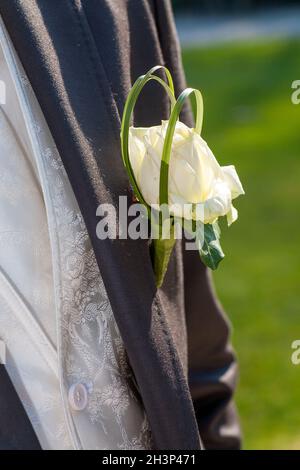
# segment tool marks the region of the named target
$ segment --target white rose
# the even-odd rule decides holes
[[[169,168],[169,204],[174,215],[180,216],[184,214],[185,218],[191,218],[196,216],[192,209],[194,204],[200,208],[201,220],[205,223],[212,223],[220,217],[226,215],[229,225],[237,219],[238,215],[237,211],[232,204],[232,200],[244,193],[244,191],[234,166],[220,166],[207,144],[197,132],[178,121],[175,130]],[[160,167],[163,147],[168,121],[163,121],[162,125],[145,128],[130,127],[129,134],[129,152],[131,165],[139,188],[146,202],[150,205],[159,204],[159,191]]]

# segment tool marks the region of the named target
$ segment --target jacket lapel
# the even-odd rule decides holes
[[[2,0],[0,11],[40,104],[59,151],[85,221],[93,246],[101,274],[141,393],[153,434],[156,449],[197,449],[200,445],[193,407],[182,365],[173,340],[166,317],[164,297],[156,292],[150,258],[148,242],[144,240],[99,240],[96,235],[97,216],[96,211],[99,204],[112,203],[117,210],[119,196],[124,195],[131,200],[127,177],[121,161],[119,140],[120,116],[109,80],[99,53],[99,48],[86,16],[81,2],[76,0],[63,2],[42,0],[29,0],[25,2],[14,0]],[[138,6],[140,2],[130,2]],[[151,60],[158,60],[155,55]]]

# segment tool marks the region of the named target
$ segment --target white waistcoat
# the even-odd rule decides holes
[[[43,449],[146,449],[151,447],[151,438],[147,420],[127,360],[126,354],[96,262],[87,231],[62,163],[40,108],[4,27],[0,22],[0,75],[2,95],[5,87],[6,101],[0,108],[0,337],[6,344],[6,368],[35,430]]]

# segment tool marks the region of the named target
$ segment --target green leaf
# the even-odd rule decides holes
[[[219,239],[220,239],[220,229],[217,222],[213,224],[204,224],[204,241],[202,236],[202,242],[199,242],[199,252],[201,259],[205,265],[212,269],[212,270],[216,270],[219,264],[225,256],[222,250]]]

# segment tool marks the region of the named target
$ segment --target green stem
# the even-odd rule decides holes
[[[136,102],[143,88],[149,81],[154,80],[164,87],[167,92],[171,102],[171,112],[175,105],[174,87],[172,77],[168,69],[162,66],[155,66],[144,75],[138,78],[132,88],[127,98],[124,109],[121,126],[121,146],[123,162],[127,170],[129,178],[135,194],[139,201],[146,206],[148,215],[150,215],[151,209],[143,197],[138,185],[131,165],[129,153],[129,131],[131,119]],[[160,69],[164,70],[168,80],[168,84],[159,77],[152,75]]]
[[[151,243],[151,255],[152,261],[155,277],[156,285],[158,288],[162,285],[169,261],[174,245],[176,241],[172,236],[170,239],[165,239],[161,238],[157,239],[153,239]]]
[[[160,205],[164,204],[168,204],[169,182],[169,165],[171,153],[173,138],[177,121],[179,118],[185,100],[194,92],[196,99],[196,122],[195,131],[200,134],[201,134],[203,119],[203,100],[200,91],[192,88],[187,88],[179,96],[175,105],[172,110],[165,137],[160,170],[160,180],[159,201]]]
[[[169,176],[169,167],[173,138],[177,121],[183,106],[185,100],[193,93],[195,94],[197,107],[195,131],[200,134],[201,133],[203,117],[203,102],[201,93],[197,90],[189,88],[183,91],[177,100],[175,98],[173,82],[171,75],[168,69],[162,66],[156,66],[137,79],[130,92],[126,101],[123,114],[121,128],[121,148],[123,161],[128,173],[129,178],[135,194],[139,201],[144,204],[147,210],[148,217],[151,217],[151,208],[145,200],[139,188],[130,162],[129,149],[129,131],[132,115],[138,98],[143,88],[149,81],[154,80],[164,87],[170,99],[171,105],[171,112],[164,143],[160,171],[160,178],[159,201],[160,205],[164,204],[168,204]],[[151,252],[157,287],[161,286],[166,272],[171,254],[175,243],[174,228],[173,224],[169,239],[164,239],[161,235],[159,239],[152,239]],[[165,72],[168,83],[157,76],[153,74],[162,68]],[[160,231],[161,217],[159,219],[159,234]]]

